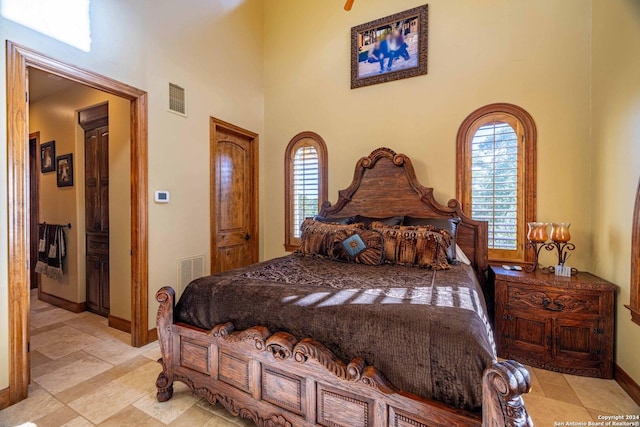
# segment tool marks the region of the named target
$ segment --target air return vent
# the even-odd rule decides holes
[[[200,255],[193,257],[178,259],[178,272],[177,283],[178,285],[176,290],[178,295],[181,295],[183,291],[189,283],[195,279],[204,276],[204,255]]]
[[[186,90],[178,85],[169,82],[169,111],[187,117],[186,104]]]

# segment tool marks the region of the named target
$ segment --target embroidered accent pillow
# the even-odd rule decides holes
[[[448,218],[421,218],[405,217],[404,220],[403,225],[407,226],[430,225],[440,229],[448,231],[451,236],[451,242],[447,250],[447,259],[450,264],[457,264],[457,255],[456,250],[458,226],[462,219],[458,217]]]
[[[361,224],[355,224],[345,225],[330,223],[325,223],[306,218],[301,227],[301,244],[297,252],[305,256],[311,256],[315,255],[320,256],[327,257],[333,249],[336,233],[340,231],[349,230],[363,230],[365,227]]]
[[[381,233],[371,230],[359,230],[341,230],[336,232],[335,237],[329,257],[339,260],[346,261],[351,261],[362,264],[371,265],[379,265],[384,262],[383,239]]]
[[[382,234],[384,245],[384,259],[387,263],[425,267],[440,270],[450,268],[447,259],[447,249],[450,245],[451,237],[448,232],[429,225],[421,226],[391,226],[378,222],[371,223],[371,229]]]

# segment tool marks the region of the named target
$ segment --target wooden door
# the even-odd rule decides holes
[[[109,258],[109,146],[108,104],[79,112],[79,121],[85,132],[85,211],[86,245],[86,303],[87,309],[103,316],[108,316],[110,311]]]
[[[39,221],[39,196],[38,192],[39,180],[39,137],[39,132],[29,134],[29,187],[30,237],[29,241],[30,249],[30,258],[29,262],[30,276],[30,289],[38,288],[38,275],[35,271],[36,264],[38,259]]]
[[[254,133],[212,118],[211,123],[211,209],[211,272],[215,273],[229,270],[257,262],[259,245],[258,232],[258,136]]]

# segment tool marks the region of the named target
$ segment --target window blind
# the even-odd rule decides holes
[[[292,224],[294,237],[299,238],[301,234],[300,228],[305,218],[313,216],[318,212],[319,204],[319,162],[318,153],[315,147],[311,146],[305,146],[297,149],[294,156],[292,168],[293,170],[293,219]]]
[[[473,219],[488,221],[489,249],[517,250],[518,180],[518,138],[516,132],[507,122],[492,122],[481,126],[475,133],[471,142],[471,215]]]

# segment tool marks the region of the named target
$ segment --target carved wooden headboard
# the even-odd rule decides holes
[[[461,217],[458,231],[457,242],[471,261],[481,282],[484,283],[485,273],[488,267],[488,222],[474,220],[464,214],[458,201],[452,198],[446,206],[441,205],[433,198],[433,188],[424,187],[417,180],[411,160],[405,154],[397,154],[389,148],[378,148],[369,155],[360,159],[356,164],[353,181],[349,187],[340,191],[338,200],[334,206],[328,201],[323,203],[320,215],[329,218],[333,218],[358,215],[381,218],[396,216],[408,216],[424,218],[442,218]]]

